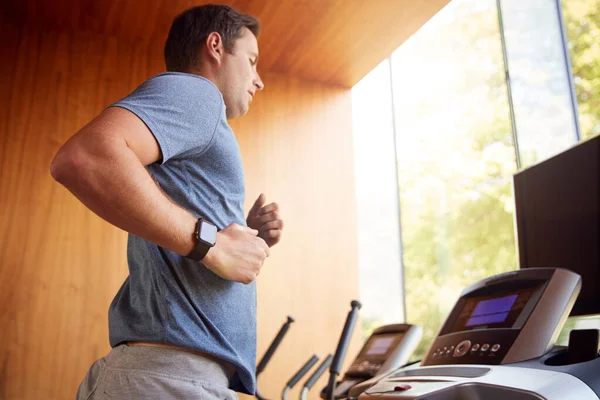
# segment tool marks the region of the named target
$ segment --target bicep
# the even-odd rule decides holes
[[[105,146],[96,146],[102,143],[115,143],[125,145],[135,154],[141,163],[145,166],[161,160],[162,156],[160,147],[156,139],[150,130],[142,120],[129,110],[119,107],[110,107],[105,110],[81,130],[71,139],[86,147],[94,147],[90,151],[98,150]]]

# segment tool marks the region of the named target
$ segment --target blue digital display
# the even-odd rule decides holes
[[[518,297],[516,294],[503,297],[485,300],[478,302],[465,325],[467,327],[492,324],[504,322]]]

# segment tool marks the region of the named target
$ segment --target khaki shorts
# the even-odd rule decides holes
[[[77,400],[116,399],[172,399],[239,400],[236,392],[228,389],[229,379],[227,372],[219,363],[196,354],[173,349],[148,346],[129,346],[125,344],[113,348],[107,356],[96,361],[90,368],[77,393]]]

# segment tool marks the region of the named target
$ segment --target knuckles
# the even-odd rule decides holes
[[[269,233],[269,237],[273,238],[277,238],[281,237],[282,232],[281,230],[277,230]]]
[[[256,273],[249,273],[244,276],[240,281],[240,283],[242,283],[246,285],[250,284],[255,280],[258,275],[257,271]]]

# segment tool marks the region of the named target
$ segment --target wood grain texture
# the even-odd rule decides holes
[[[108,352],[107,307],[126,276],[126,234],[98,218],[49,176],[50,160],[65,140],[112,102],[126,95],[145,79],[162,71],[161,47],[83,32],[75,34],[15,25],[4,21],[0,26],[4,43],[0,48],[0,72],[0,255],[0,399],[74,398],[75,390],[92,362]],[[352,299],[358,297],[355,207],[353,177],[350,92],[277,74],[265,74],[266,91],[258,94],[248,115],[232,124],[238,135],[246,169],[248,207],[261,190],[280,203],[286,223],[285,236],[265,266],[258,282],[258,357],[262,355],[288,314],[298,320],[258,383],[264,395],[276,398],[293,372],[312,355],[333,352]],[[316,400],[318,389],[326,383],[322,378],[310,396]],[[359,342],[353,341],[348,358],[357,353]]]
[[[329,84],[350,88],[397,48],[446,4],[448,0],[225,0],[221,1],[260,19],[263,27],[260,40],[261,50],[260,68],[265,71],[278,72]],[[163,44],[173,18],[188,7],[211,2],[203,0],[7,0],[3,2],[3,11],[13,19],[27,21],[40,25],[78,32],[88,30],[102,34]]]
[[[106,352],[108,348],[107,307],[127,274],[125,257],[126,235],[88,211],[65,189],[54,182],[49,173],[50,160],[64,141],[111,102],[116,100],[136,84],[139,77],[150,73],[146,65],[136,66],[136,55],[148,53],[146,48],[111,39],[23,29],[2,24],[2,36],[10,38],[2,47],[2,60],[12,60],[2,65],[0,152],[0,197],[1,201],[0,252],[3,261],[0,272],[0,360],[0,399],[73,398],[78,384],[93,359]]]
[[[258,279],[259,299],[258,317],[259,325],[258,356],[262,356],[288,314],[296,319],[280,349],[259,380],[260,393],[268,398],[279,398],[285,384],[312,354],[323,357],[334,352],[352,300],[358,297],[358,282],[356,208],[354,180],[353,144],[351,132],[351,94],[349,90],[333,88],[277,74],[265,74],[265,91],[258,94],[249,114],[231,123],[240,143],[247,175],[247,209],[263,191],[269,201],[279,202],[285,223],[284,235],[280,244],[274,248]],[[359,350],[360,324],[357,324],[356,334],[348,352],[347,367]],[[320,388],[326,384],[327,373],[314,387],[310,397],[317,399]],[[290,394],[290,398],[299,398],[301,383]]]

